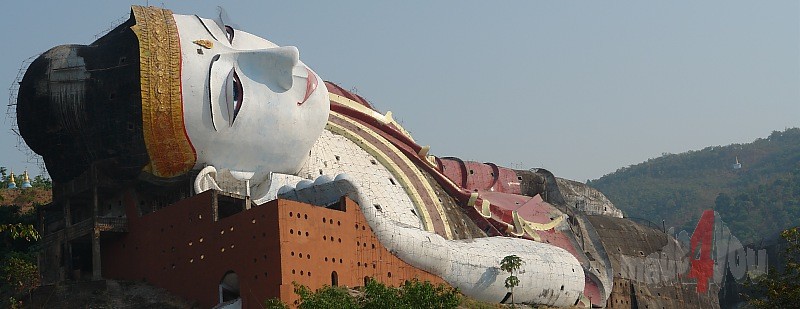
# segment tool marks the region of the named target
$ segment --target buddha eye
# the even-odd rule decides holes
[[[232,99],[230,103],[233,111],[232,115],[231,126],[236,118],[242,106],[243,102],[243,88],[240,80],[238,75],[234,69],[233,73],[232,94]]]
[[[229,43],[233,43],[232,42],[234,38],[234,31],[232,27],[227,25],[223,26],[225,27],[226,37]]]

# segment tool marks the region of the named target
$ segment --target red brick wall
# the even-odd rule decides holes
[[[101,243],[103,275],[106,279],[143,280],[170,291],[204,307],[210,307],[218,303],[218,284],[227,271],[235,271],[239,277],[240,291],[246,308],[256,308],[268,298],[277,297],[290,303],[296,299],[291,282],[298,282],[314,289],[331,284],[331,273],[336,271],[340,286],[362,286],[365,277],[373,277],[382,282],[392,285],[400,285],[404,280],[415,278],[440,283],[441,279],[411,266],[395,257],[378,242],[356,204],[345,199],[345,211],[323,208],[287,200],[275,200],[214,222],[213,192],[205,192],[141,217],[136,216],[135,206],[138,202],[135,192],[129,190],[124,197],[129,221],[129,232],[118,236],[104,235]]]

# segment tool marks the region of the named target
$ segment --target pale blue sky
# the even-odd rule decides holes
[[[280,45],[297,45],[302,59],[323,77],[368,98],[382,112],[390,110],[420,144],[432,146],[432,153],[517,167],[544,167],[562,177],[585,181],[669,152],[678,153],[714,145],[749,142],[783,128],[800,126],[800,7],[797,1],[521,1],[495,2],[459,1],[334,2],[242,1],[149,1],[178,13],[214,17],[216,4],[225,7],[233,22],[244,30],[267,38]],[[60,44],[88,44],[120,17],[127,17],[130,3],[114,1],[14,1],[3,5],[1,27],[6,35],[0,66],[0,86],[12,85],[22,60]],[[0,129],[0,142],[7,150],[0,154],[0,164],[18,170],[26,168],[39,172],[17,151],[9,120]]]

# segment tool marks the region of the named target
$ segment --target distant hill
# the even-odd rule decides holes
[[[44,205],[50,203],[52,200],[52,191],[48,188],[37,188],[21,189],[0,189],[0,207],[14,205],[20,207],[20,213],[26,213],[33,209],[37,205]]]
[[[715,209],[737,237],[744,243],[758,242],[763,238],[787,227],[800,225],[800,129],[792,128],[782,132],[774,131],[768,138],[760,138],[751,143],[708,147],[702,150],[676,154],[669,154],[638,164],[623,168],[588,183],[602,192],[629,217],[643,218],[660,224],[663,218],[667,227],[674,227],[692,232],[704,209]],[[734,168],[737,158],[741,165],[739,169]]]

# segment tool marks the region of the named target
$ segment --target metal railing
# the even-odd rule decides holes
[[[98,217],[96,225],[94,223],[92,219],[87,219],[60,230],[51,233],[44,236],[39,244],[41,246],[45,246],[56,242],[69,241],[78,238],[82,236],[91,234],[95,227],[102,232],[126,232],[128,226],[126,218],[114,217]]]
[[[100,231],[119,232],[126,232],[128,227],[128,223],[127,218],[115,217],[97,217],[97,226]]]

